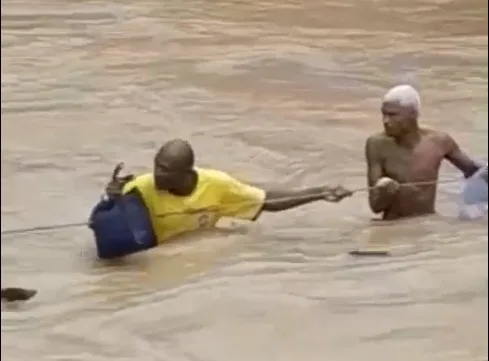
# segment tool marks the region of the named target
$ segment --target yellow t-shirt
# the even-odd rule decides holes
[[[225,173],[217,170],[197,168],[198,182],[195,190],[191,195],[183,197],[173,195],[165,191],[158,191],[154,184],[153,174],[149,173],[137,177],[125,185],[124,194],[136,188],[140,191],[149,212],[158,241],[161,243],[174,236],[197,229],[214,227],[217,221],[222,217],[228,217],[248,220],[252,220],[257,217],[263,205],[265,198],[265,191],[261,189],[242,183]]]

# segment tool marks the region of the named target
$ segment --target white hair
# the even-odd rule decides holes
[[[419,93],[415,88],[410,85],[402,84],[391,88],[383,97],[383,102],[394,102],[399,104],[404,107],[408,107],[414,109],[418,114],[420,111],[421,103]]]

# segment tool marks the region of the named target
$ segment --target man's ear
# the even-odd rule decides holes
[[[197,173],[195,169],[190,169],[185,172],[188,176],[189,177],[191,177],[193,179],[197,178]]]
[[[414,121],[416,121],[419,115],[419,113],[416,109],[412,108],[410,108],[409,111],[409,118]]]

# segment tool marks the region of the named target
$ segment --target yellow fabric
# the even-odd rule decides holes
[[[252,220],[259,214],[265,199],[265,192],[261,189],[244,184],[223,172],[210,169],[196,169],[198,176],[198,181],[196,189],[191,195],[184,197],[175,196],[165,191],[158,191],[154,184],[153,174],[145,174],[137,177],[132,181],[126,184],[123,191],[127,193],[135,188],[139,190],[148,208],[159,244],[174,236],[197,229],[214,227],[217,221],[222,217],[229,217],[241,219]]]

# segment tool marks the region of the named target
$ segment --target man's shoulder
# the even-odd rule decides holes
[[[200,176],[211,179],[220,179],[224,178],[229,177],[228,173],[227,173],[223,171],[211,168],[206,168],[196,167],[195,169],[199,176]]]
[[[135,179],[133,179],[124,185],[124,193],[126,193],[134,189],[134,188],[153,187],[154,185],[154,178],[152,173],[147,173],[139,175],[138,175],[133,178]]]
[[[208,184],[210,183],[218,185],[223,185],[233,181],[235,179],[226,172],[220,170],[209,168],[201,168],[199,167],[195,169],[199,177],[199,184]]]
[[[427,138],[440,145],[443,146],[451,145],[451,143],[455,142],[451,135],[447,132],[438,130],[431,128],[423,128],[421,129],[423,137]]]
[[[383,132],[378,132],[371,135],[367,138],[367,141],[377,141],[375,142],[382,141],[389,141],[391,138]]]
[[[195,168],[199,176],[199,184],[211,184],[217,186],[231,186],[233,187],[246,186],[248,182],[243,182],[236,177],[227,172],[215,169],[207,168]]]
[[[378,132],[367,137],[366,144],[368,146],[380,146],[390,144],[393,142],[392,138],[388,136],[383,132]]]
[[[143,184],[149,184],[153,185],[154,183],[154,177],[152,173],[146,173],[135,176],[134,179],[131,181]]]
[[[419,129],[421,130],[420,131],[423,136],[436,137],[445,136],[443,135],[448,135],[448,133],[432,128],[428,127],[423,127]]]

